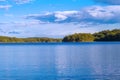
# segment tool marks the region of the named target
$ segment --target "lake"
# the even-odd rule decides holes
[[[120,42],[94,42],[92,43],[0,43],[0,80],[120,80]]]

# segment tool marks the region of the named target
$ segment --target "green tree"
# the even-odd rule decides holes
[[[116,29],[112,30],[107,30],[96,33],[93,34],[95,38],[95,41],[120,41],[119,38],[120,38],[119,33],[120,35],[120,29]]]
[[[65,36],[62,41],[65,42],[93,42],[94,40],[94,36],[92,34],[88,33],[76,33],[72,35]]]

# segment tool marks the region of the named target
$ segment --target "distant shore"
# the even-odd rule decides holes
[[[0,43],[0,45],[67,45],[65,44],[70,45],[78,45],[91,44],[120,44],[120,40],[119,42],[115,41],[116,42],[6,42],[8,43],[4,42]]]
[[[65,36],[64,38],[53,38],[41,37],[37,37],[23,38],[10,37],[4,36],[0,36],[0,43],[55,43],[70,42],[74,42],[72,43],[77,42],[119,42],[120,40],[120,29],[115,29],[111,30],[106,30],[96,33],[93,34],[89,33],[77,33]]]

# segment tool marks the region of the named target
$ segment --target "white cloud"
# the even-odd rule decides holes
[[[12,5],[0,5],[0,9],[8,9],[12,7]]]
[[[34,14],[28,15],[26,17],[28,20],[30,18],[42,21],[42,22],[51,23],[58,23],[68,19],[69,18],[74,16],[75,17],[74,15],[77,15],[79,12],[77,11],[54,11],[56,12],[51,13],[53,12],[48,12],[44,14],[36,14],[38,15]],[[77,17],[78,16],[76,16],[76,17]]]
[[[93,7],[89,7],[79,10],[81,11],[58,11],[52,12],[48,14],[39,14],[35,15],[33,14],[26,16],[26,19],[32,19],[39,20],[43,22],[50,23],[78,23],[85,22],[98,23],[103,24],[110,23],[108,24],[119,23],[120,21],[120,6],[103,6],[105,7],[99,6],[91,6]]]
[[[91,33],[103,30],[108,29],[120,28],[119,25],[120,24],[107,25],[109,24],[103,25],[90,25],[86,23],[82,23],[77,25],[71,24],[73,23],[69,24],[33,24],[30,22],[31,23],[25,22],[24,23],[16,22],[11,23],[7,22],[9,23],[4,23],[0,25],[0,34],[6,36],[22,37],[63,37],[70,34],[79,33],[85,32],[86,33]],[[90,27],[87,27],[88,26]]]
[[[17,4],[21,4],[30,3],[31,1],[35,1],[33,0],[0,0],[1,3],[7,2],[8,3],[15,2]]]
[[[120,5],[120,0],[93,0],[97,2],[110,4],[115,5]]]
[[[60,21],[64,20],[68,18],[67,16],[74,14],[77,14],[79,12],[77,11],[56,11],[55,13],[55,17],[58,18],[54,21]]]
[[[15,15],[11,14],[4,14],[5,17],[9,18],[10,21],[4,21],[0,22],[0,34],[3,35],[7,36],[24,37],[63,37],[70,34],[83,32],[92,33],[94,32],[103,30],[108,29],[120,28],[119,24],[120,22],[120,6],[90,6],[92,7],[87,7],[82,9],[78,11],[62,11],[48,12],[44,14],[33,14],[21,17],[15,17]]]
[[[14,0],[17,4],[21,4],[28,3],[34,0]]]

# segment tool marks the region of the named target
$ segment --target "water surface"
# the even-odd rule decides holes
[[[120,44],[119,42],[113,43],[111,42],[107,43],[103,42],[97,43],[98,42],[94,43],[8,43],[10,44],[2,43],[0,45],[0,80],[120,80]]]

